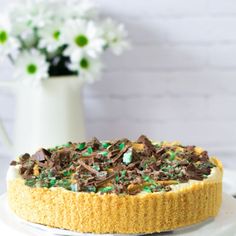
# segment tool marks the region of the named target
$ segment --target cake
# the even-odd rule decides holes
[[[26,153],[11,162],[8,173],[8,200],[11,210],[18,216],[27,221],[52,227],[85,233],[116,233],[129,234],[148,233],[168,231],[202,222],[217,215],[221,206],[222,196],[222,163],[214,157],[209,157],[207,152],[197,146],[185,146],[177,142],[151,142],[146,136],[142,135],[135,141],[131,141],[125,138],[113,141],[100,141],[95,138],[88,142],[73,143],[69,142],[63,145],[48,149],[42,148],[32,155]]]

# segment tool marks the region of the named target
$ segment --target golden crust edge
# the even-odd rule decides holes
[[[8,200],[10,208],[20,217],[28,221],[58,228],[62,228],[80,232],[107,233],[149,233],[167,231],[201,222],[211,217],[216,216],[220,208],[222,199],[222,175],[212,181],[202,181],[176,191],[158,194],[150,193],[131,196],[127,195],[106,194],[102,195],[92,193],[76,193],[58,188],[51,189],[41,188],[31,188],[25,185],[23,179],[16,179],[8,182]],[[214,157],[211,159],[223,175],[223,167],[221,161]]]

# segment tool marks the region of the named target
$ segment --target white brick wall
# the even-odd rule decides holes
[[[234,168],[230,160],[235,160],[236,150],[236,16],[236,2],[232,0],[146,0],[121,0],[117,1],[105,0],[96,0],[104,15],[110,15],[125,23],[129,31],[133,45],[133,49],[120,57],[116,58],[110,55],[105,56],[106,69],[102,80],[91,86],[87,86],[84,91],[84,102],[86,113],[86,124],[88,137],[95,136],[102,138],[112,138],[118,136],[127,136],[133,138],[137,137],[140,133],[145,133],[156,139],[180,140],[186,143],[202,145],[212,153],[221,156],[226,166]],[[14,97],[8,92],[0,90],[0,115],[12,136],[14,120]],[[0,64],[0,79],[5,79],[11,77],[11,70],[8,64]],[[0,10],[4,11],[7,0],[0,0]],[[5,156],[7,152],[0,143],[0,153]]]

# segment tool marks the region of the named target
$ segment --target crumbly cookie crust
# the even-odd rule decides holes
[[[220,174],[213,179],[209,180],[198,181],[188,186],[176,191],[156,193],[148,193],[133,195],[104,194],[68,191],[62,188],[32,188],[25,185],[24,180],[19,178],[8,181],[8,199],[10,208],[20,217],[28,221],[53,227],[66,229],[79,232],[106,233],[149,233],[167,231],[201,222],[211,217],[216,216],[220,208],[222,199],[222,174],[223,170],[221,162],[215,158],[211,158]]]

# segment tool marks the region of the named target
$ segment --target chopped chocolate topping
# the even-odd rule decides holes
[[[87,143],[87,146],[89,146],[93,148],[94,150],[98,150],[100,148],[101,144],[97,138],[95,136],[91,141]]]
[[[114,162],[112,163],[114,163],[122,157],[128,150],[130,146],[129,145],[125,145],[127,146],[124,146],[121,150],[116,156],[117,157],[114,157],[112,161]]]
[[[46,160],[46,157],[50,157],[51,155],[51,153],[45,149],[41,148],[40,150],[35,153],[32,157],[34,159],[40,162],[42,162]]]
[[[145,135],[142,135],[138,138],[137,142],[140,143],[144,144],[146,151],[146,153],[150,155],[150,154],[155,153],[156,150],[154,145],[152,143]]]
[[[135,195],[141,192],[145,192],[150,193],[164,191],[171,191],[171,185],[186,182],[191,179],[196,180],[203,180],[209,176],[214,165],[209,159],[207,152],[193,146],[183,146],[179,144],[157,143],[152,143],[146,136],[141,135],[135,143],[127,139],[105,142],[100,142],[97,138],[93,138],[90,142],[74,143],[69,142],[63,145],[47,149],[42,148],[31,156],[27,153],[21,156],[18,161],[12,161],[11,166],[19,165],[19,173],[25,180],[25,184],[30,187],[44,187],[48,188],[55,187],[61,187],[74,192],[85,192],[125,194]]]
[[[20,158],[20,159],[22,163],[26,162],[30,159],[30,155],[27,153],[23,154]]]
[[[79,160],[77,161],[78,163],[79,164],[85,168],[85,169],[94,174],[99,175],[99,172],[94,168],[93,168],[90,166],[84,163],[83,161]]]
[[[111,174],[111,175],[100,181],[98,181],[94,183],[96,187],[97,186],[101,186],[102,185],[108,181],[114,178],[115,176],[115,174]]]
[[[13,161],[9,164],[12,166],[16,166],[17,164],[17,162],[15,161]]]

